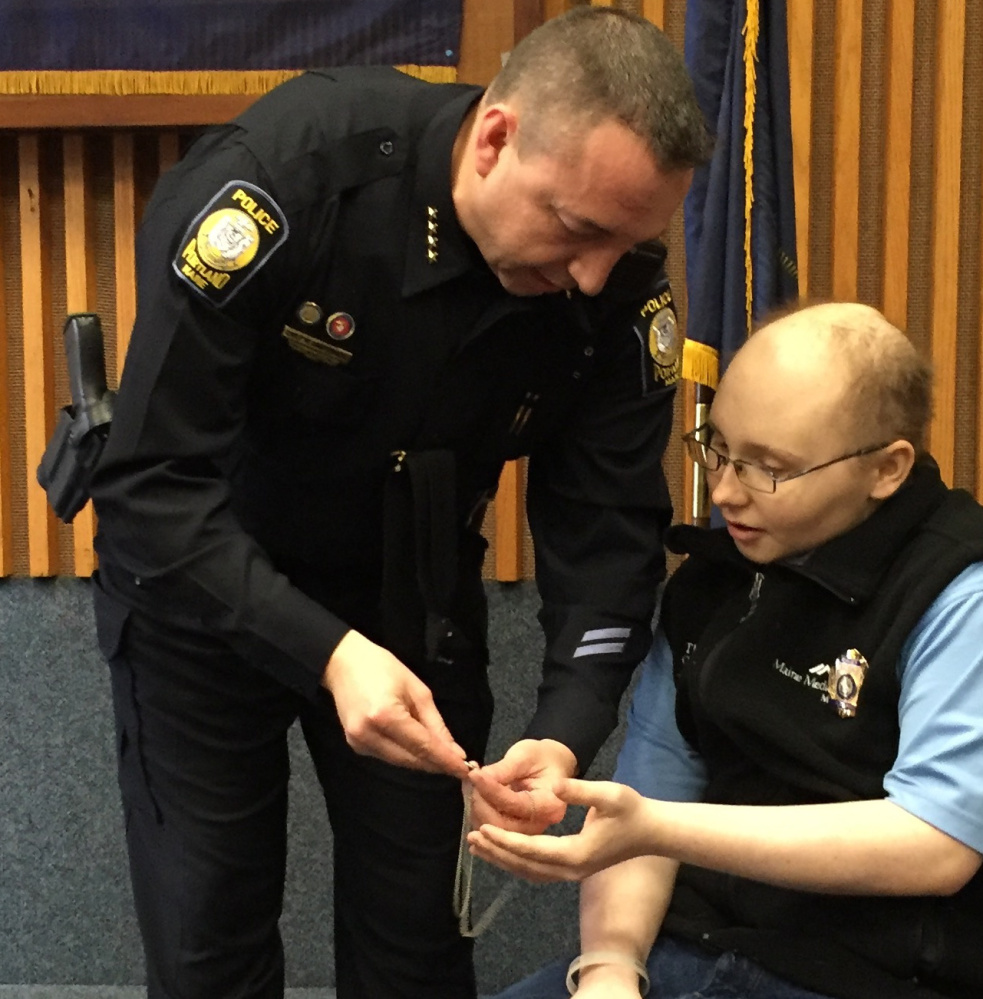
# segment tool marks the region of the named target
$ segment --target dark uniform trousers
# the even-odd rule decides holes
[[[137,914],[145,943],[149,999],[281,999],[284,986],[283,950],[278,927],[285,869],[289,726],[299,718],[323,790],[334,839],[335,964],[339,999],[468,999],[475,995],[471,940],[461,938],[452,908],[453,876],[462,820],[462,794],[458,780],[399,768],[354,753],[347,745],[329,696],[315,705],[245,663],[218,640],[197,629],[127,608],[98,588],[100,643],[110,664],[117,729],[120,780]],[[428,676],[443,716],[471,756],[482,756],[492,715],[485,665],[468,668],[454,663],[455,676]]]

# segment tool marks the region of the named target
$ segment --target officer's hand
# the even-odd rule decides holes
[[[553,792],[553,784],[559,778],[571,777],[576,771],[577,763],[574,754],[567,746],[553,740],[526,739],[514,744],[499,762],[472,771],[468,776],[474,787],[472,810],[473,827],[477,828],[486,823],[525,834],[536,834],[562,819],[567,805]]]
[[[429,688],[391,653],[353,630],[345,635],[330,658],[321,682],[332,694],[348,744],[358,753],[375,757],[400,766],[463,777],[467,772],[464,749],[457,745],[436,707]]]

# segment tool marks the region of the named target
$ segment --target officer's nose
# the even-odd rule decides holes
[[[598,294],[603,288],[611,271],[624,252],[624,248],[614,247],[595,247],[588,249],[583,249],[571,261],[568,266],[568,272],[582,293],[590,296]]]

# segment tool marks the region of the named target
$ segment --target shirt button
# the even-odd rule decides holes
[[[586,346],[583,352],[584,356],[588,357],[592,356],[594,352],[594,348],[591,346]]]
[[[382,155],[387,156],[393,154],[394,146],[391,140],[385,140],[379,144],[379,150]]]
[[[581,377],[581,372],[579,371],[574,371],[571,376],[575,379],[580,379]]]

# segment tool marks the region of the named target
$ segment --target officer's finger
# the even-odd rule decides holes
[[[406,710],[401,710],[390,718],[381,733],[386,740],[399,750],[404,759],[408,757],[416,762],[399,764],[432,772],[442,772],[462,779],[468,772],[464,750],[455,744],[449,732],[441,721],[439,735],[437,735]]]
[[[347,732],[347,740],[352,749],[358,754],[375,758],[397,766],[428,772],[439,773],[448,772],[445,761],[433,759],[431,754],[421,747],[425,744],[408,736],[404,730],[395,732],[373,729],[361,731],[357,736]],[[466,773],[467,767],[462,763],[461,767]],[[455,770],[453,776],[463,776]]]
[[[418,696],[414,701],[414,713],[418,720],[437,742],[450,747],[451,751],[463,762],[466,758],[466,752],[455,740],[435,704],[429,690],[425,688],[426,692],[424,696]]]

